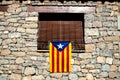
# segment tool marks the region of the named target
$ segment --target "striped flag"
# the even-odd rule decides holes
[[[71,42],[66,41],[62,42],[64,41],[60,41],[58,42],[50,42],[50,72],[71,72],[71,60],[72,54],[71,49],[72,51],[72,46]]]

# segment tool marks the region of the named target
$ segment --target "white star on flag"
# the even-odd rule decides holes
[[[58,46],[57,44],[58,48],[58,49],[62,49],[64,45],[61,44],[61,42]]]

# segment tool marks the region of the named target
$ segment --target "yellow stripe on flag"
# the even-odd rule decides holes
[[[64,52],[64,72],[67,72],[67,60],[65,59],[67,59],[66,55],[67,57],[67,52],[65,47]]]
[[[50,58],[49,56],[50,62],[50,72],[52,72],[52,43],[50,41],[50,48],[49,46],[50,50]]]
[[[72,70],[71,62],[72,56],[72,44],[70,42],[69,47],[69,54],[70,52],[69,59],[70,62],[69,63],[69,72],[73,71]]]
[[[54,66],[54,72],[57,72],[57,50],[54,46],[54,54],[55,52],[54,57],[54,63],[55,61]]]

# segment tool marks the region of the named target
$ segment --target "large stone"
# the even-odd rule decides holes
[[[114,59],[113,62],[113,64],[118,65],[120,65],[120,60]]]
[[[105,57],[97,57],[97,62],[100,63],[105,63]]]
[[[5,50],[1,50],[1,55],[8,55],[12,52],[11,51],[7,49]]]
[[[78,80],[78,76],[76,74],[70,73],[69,75],[69,79],[72,80]]]
[[[25,52],[13,52],[11,53],[15,56],[25,56]]]
[[[96,35],[94,36],[99,36],[99,30],[97,29],[86,29],[85,31],[87,32],[84,34],[88,35],[93,36]]]
[[[24,73],[26,75],[31,75],[36,73],[36,71],[34,67],[26,67]]]
[[[120,72],[109,72],[109,77],[111,78],[115,78],[120,77]]]
[[[92,74],[87,74],[86,77],[87,80],[94,80],[94,78]]]
[[[106,57],[106,63],[111,64],[112,64],[113,59],[108,57],[107,59]]]
[[[104,37],[105,42],[106,41],[111,41],[109,42],[114,41],[119,41],[120,40],[119,36],[107,36],[109,37]]]
[[[26,33],[37,34],[38,30],[36,29],[26,29]]]
[[[86,52],[93,52],[95,49],[95,45],[93,44],[86,44],[85,47]]]
[[[21,37],[21,33],[15,32],[17,33],[10,33],[8,34],[9,38],[16,38]]]
[[[82,53],[78,55],[80,56],[79,57],[83,59],[92,58],[92,54],[90,53]]]
[[[103,56],[108,57],[112,57],[113,51],[111,50],[105,49],[104,51],[103,49],[101,53],[100,51],[100,55]]]
[[[93,27],[102,27],[102,22],[100,21],[94,21],[93,23]]]
[[[24,59],[22,58],[17,58],[15,62],[18,64],[20,64],[24,63]]]
[[[109,72],[110,70],[110,65],[106,64],[102,66],[102,71],[106,71]]]
[[[42,76],[44,75],[39,75],[37,76],[32,76],[32,80],[44,80],[46,79]]]
[[[0,76],[0,80],[7,80],[7,74],[3,74],[1,75]]]
[[[10,80],[22,80],[22,78],[20,74],[13,74],[10,76]]]
[[[26,76],[21,79],[23,80],[31,80],[31,76]]]
[[[101,72],[100,75],[100,77],[108,77],[108,72]]]

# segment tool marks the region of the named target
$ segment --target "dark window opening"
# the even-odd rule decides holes
[[[71,41],[73,44],[73,50],[85,50],[84,39],[84,14],[82,13],[39,13],[39,24],[38,39],[38,50],[48,50],[49,46],[49,41]]]

